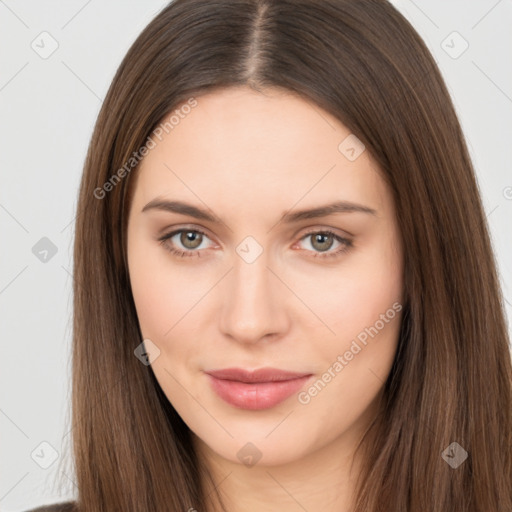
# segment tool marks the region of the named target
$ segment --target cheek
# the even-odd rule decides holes
[[[129,244],[128,255],[129,272],[132,292],[142,333],[145,337],[159,339],[163,339],[176,322],[200,299],[200,290],[191,279],[199,279],[186,272],[180,272],[180,266],[171,260],[172,256],[156,241],[152,242],[134,240],[133,244]]]
[[[324,343],[322,357],[324,364],[317,380],[299,396],[300,402],[308,413],[304,419],[314,436],[319,439],[325,439],[326,433],[333,437],[344,431],[354,430],[368,421],[377,410],[375,401],[382,390],[391,369],[395,357],[402,315],[401,304],[383,301],[380,308],[375,303],[372,307],[376,314],[370,314],[365,310],[356,317],[352,317],[348,314],[341,315],[346,322],[337,324],[337,333],[331,343]],[[360,307],[365,308],[364,302],[360,302]],[[386,318],[382,321],[381,313]],[[317,418],[323,418],[320,423]]]
[[[147,244],[135,243],[130,248],[128,263],[132,292],[143,339],[149,339],[159,348],[161,356],[153,364],[155,375],[166,383],[170,376],[163,371],[163,366],[177,375],[195,367],[198,349],[204,336],[203,327],[209,313],[203,308],[208,302],[207,294],[218,279],[211,270],[187,267],[187,263],[182,264],[156,242],[154,248]]]
[[[365,249],[355,252],[341,262],[340,267],[328,269],[324,272],[318,272],[313,280],[295,276],[297,296],[307,297],[307,305],[315,315],[315,320],[322,338],[333,341],[324,345],[327,352],[332,354],[332,350],[341,350],[360,334],[364,338],[365,329],[370,328],[377,323],[378,330],[384,331],[381,319],[384,314],[386,328],[390,325],[397,314],[397,305],[393,310],[393,304],[401,301],[402,289],[402,272],[399,254],[383,235],[382,239]]]
[[[173,304],[168,304],[170,294],[165,293],[168,287],[167,279],[163,279],[158,267],[153,264],[148,259],[143,257],[142,253],[138,254],[133,250],[129,264],[130,280],[133,297],[136,308],[140,326],[142,333],[145,338],[156,338],[161,337],[170,326],[166,325],[170,320],[164,312]]]
[[[380,242],[375,244],[361,256],[354,257],[352,264],[333,281],[333,289],[338,288],[325,302],[325,317],[336,334],[326,348],[326,354],[329,368],[336,362],[340,363],[330,370],[337,374],[330,392],[343,397],[343,406],[352,410],[354,420],[375,397],[383,385],[390,371],[396,352],[402,316],[402,265],[400,254],[389,233],[383,233]],[[330,393],[325,393],[321,400],[325,407],[328,403]]]

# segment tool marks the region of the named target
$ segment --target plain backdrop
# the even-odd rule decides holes
[[[1,431],[0,510],[13,512],[74,497],[76,490],[70,456],[69,411],[70,381],[72,250],[76,197],[86,151],[98,111],[115,72],[130,44],[167,2],[112,0],[24,1],[0,0],[0,109],[2,149],[0,153],[0,224],[1,228],[0,303],[2,318],[0,372],[0,427]],[[512,174],[510,169],[512,137],[512,2],[508,0],[397,0],[392,3],[409,19],[428,45],[448,85],[473,158],[498,261],[509,320],[512,313]],[[57,477],[66,483],[60,494],[56,486]]]

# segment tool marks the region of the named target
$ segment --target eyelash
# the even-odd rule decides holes
[[[321,258],[338,257],[352,248],[353,244],[351,240],[344,238],[329,230],[324,230],[310,231],[302,236],[300,240],[307,238],[307,237],[315,234],[332,235],[335,239],[337,241],[345,245],[333,252],[327,252],[323,253],[317,252],[311,256],[315,258]],[[163,236],[158,239],[160,243],[166,250],[179,257],[192,257],[194,256],[201,257],[201,251],[194,250],[182,251],[169,246],[166,242],[175,235],[184,232],[191,232],[200,234],[208,237],[208,235],[199,229],[185,229],[176,230]]]

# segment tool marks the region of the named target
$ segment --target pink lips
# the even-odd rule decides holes
[[[271,368],[262,368],[254,371],[250,371],[239,368],[228,368],[220,370],[207,371],[212,389],[224,400],[237,408],[255,410],[271,408],[284,400],[299,390],[311,376],[312,374],[292,372]]]

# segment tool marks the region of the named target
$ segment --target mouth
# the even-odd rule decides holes
[[[312,377],[312,373],[294,372],[272,368],[263,368],[252,371],[239,368],[229,368],[218,370],[206,371],[212,388],[220,398],[229,404],[239,409],[254,410],[268,409],[282,402],[301,389],[308,380]]]

